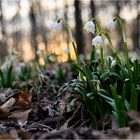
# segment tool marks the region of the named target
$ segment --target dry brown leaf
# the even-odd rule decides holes
[[[0,104],[1,104],[6,101],[7,97],[9,97],[9,94],[10,96],[13,92],[12,93],[12,89],[8,88],[0,88]]]
[[[31,103],[31,97],[29,93],[25,92],[20,92],[22,93],[19,93],[18,97],[19,95],[19,97],[16,103],[16,104],[21,105],[26,105],[24,106],[32,104]]]
[[[5,120],[6,118],[7,120],[10,113],[8,112],[6,112],[0,109],[0,119],[4,120],[3,119]]]
[[[28,119],[28,115],[32,109],[29,109],[24,111],[22,110],[12,112],[10,116],[8,117],[11,118],[16,118],[18,120],[26,121]]]
[[[132,111],[130,111],[126,114],[128,114],[128,116],[138,123],[140,124],[140,112]]]
[[[1,109],[4,111],[8,112],[11,107],[15,104],[16,100],[15,98],[10,98],[9,100],[4,103],[4,104],[0,106],[0,110]]]
[[[15,140],[15,138],[14,138],[9,134],[1,134],[0,136],[0,140]]]

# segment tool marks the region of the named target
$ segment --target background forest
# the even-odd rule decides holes
[[[25,61],[33,60],[37,55],[36,53],[38,49],[40,49],[48,53],[52,53],[58,56],[58,61],[63,62],[67,60],[67,56],[65,52],[67,46],[71,46],[69,43],[66,33],[63,30],[58,34],[51,33],[49,29],[50,24],[57,19],[62,18],[66,20],[70,25],[77,42],[78,52],[81,54],[88,53],[90,49],[91,45],[91,40],[93,37],[91,34],[91,38],[87,38],[84,31],[82,30],[85,23],[86,22],[93,17],[96,17],[100,22],[102,27],[105,27],[107,21],[113,17],[117,15],[124,19],[126,24],[126,33],[128,45],[130,50],[134,50],[139,52],[140,42],[139,43],[140,35],[140,4],[140,0],[122,0],[124,1],[116,0],[85,0],[87,1],[81,0],[82,1],[76,0],[1,0],[0,3],[0,57],[3,58],[7,53],[7,49],[12,47],[16,49],[22,56]],[[114,43],[118,50],[122,50],[121,43],[121,38],[119,35],[119,30],[115,30],[112,34],[112,38]]]

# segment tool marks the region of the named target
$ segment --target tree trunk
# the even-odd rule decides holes
[[[123,43],[122,36],[120,34],[120,30],[118,24],[117,26],[117,34],[116,35],[118,39],[117,47],[120,51],[121,50],[123,49],[122,44],[123,46],[122,41]],[[118,0],[116,0],[115,3],[116,11],[115,16],[119,16],[120,14],[122,2]]]
[[[77,46],[77,50],[79,54],[83,54],[84,52],[84,44],[83,31],[82,32],[83,27],[82,23],[81,10],[81,1],[77,0],[74,1],[75,11],[75,22],[76,26],[75,24],[76,32],[75,34]]]
[[[0,13],[1,11],[0,17],[1,29],[2,37],[0,41],[0,57],[2,60],[4,56],[6,56],[7,52],[6,39],[7,41],[6,37],[7,38],[5,30],[4,22],[3,15],[3,11],[2,7],[3,9],[2,5],[2,1],[0,1]]]
[[[137,29],[136,36],[136,47],[140,47],[140,12],[139,8],[140,2],[139,0],[137,0],[137,14],[136,25]]]
[[[38,51],[36,38],[37,34],[37,28],[36,19],[34,11],[34,3],[32,3],[30,9],[30,16],[29,14],[31,25],[31,32],[32,44],[34,48],[35,52],[35,59],[38,60],[37,51],[37,49]]]
[[[94,0],[90,0],[90,4],[91,12],[91,17],[94,18],[95,18],[95,5]]]
[[[140,1],[138,0],[137,1],[136,5],[137,3],[137,16],[134,23],[132,24],[134,24],[133,27],[132,35],[133,43],[133,48],[136,49],[140,46],[140,41],[139,43],[140,38],[139,34],[140,30],[140,16],[139,5]]]

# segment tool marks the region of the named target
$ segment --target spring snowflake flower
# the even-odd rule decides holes
[[[58,21],[54,22],[51,24],[49,29],[55,32],[59,32],[61,29],[61,22],[56,22]]]
[[[102,37],[98,35],[97,37],[96,35],[96,37],[92,39],[92,45],[97,46],[103,46],[103,42]]]
[[[90,32],[94,34],[95,30],[95,25],[92,21],[88,21],[84,26],[84,29],[89,33]]]
[[[111,67],[115,67],[116,65],[116,60],[113,60],[111,63]]]
[[[115,26],[115,21],[111,20],[109,20],[107,24],[107,29],[112,30],[114,30],[116,25]]]

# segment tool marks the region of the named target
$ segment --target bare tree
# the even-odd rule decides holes
[[[64,18],[66,21],[67,23],[68,21],[68,3],[67,2],[69,1],[65,0],[64,5]],[[67,35],[66,39],[67,37],[67,47],[70,51],[69,40],[69,36]],[[68,52],[68,58],[70,61],[70,52]]]
[[[74,1],[75,11],[75,22],[76,26],[75,27],[76,31],[75,35],[76,37],[77,49],[79,54],[83,54],[84,52],[84,41],[82,28],[83,28],[82,22],[81,9],[81,1],[77,0]]]
[[[0,1],[0,17],[1,31],[2,37],[0,41],[0,57],[3,58],[7,53],[6,39],[7,38],[5,28],[4,22],[3,13],[2,1]]]
[[[90,0],[90,4],[91,12],[91,17],[94,18],[95,16],[95,4],[94,0]]]
[[[36,21],[35,8],[35,4],[33,1],[31,4],[29,16],[31,24],[31,32],[32,44],[34,48],[35,52],[35,56],[36,60],[38,60],[37,51],[37,49],[38,51],[36,38],[37,34],[37,25]]]
[[[20,5],[20,1],[17,1],[16,5],[17,3],[17,9],[16,13],[13,17],[11,21],[11,25],[12,23],[14,27],[15,26],[18,24],[18,26],[21,24],[19,24],[21,21],[20,12],[21,6]],[[14,43],[14,46],[17,50],[18,48],[18,42],[19,44],[21,37],[22,39],[21,31],[19,30],[17,30],[13,32],[12,35]]]
[[[139,7],[140,1],[138,0],[137,1],[136,3],[137,7],[136,5],[137,9],[137,16],[134,23],[135,25],[133,27],[132,36],[134,48],[135,49],[139,47],[140,47],[140,33],[139,35],[140,29],[140,14]]]
[[[41,35],[46,48],[47,48],[48,41],[47,40],[47,30],[44,24],[45,22],[44,18],[45,14],[45,11],[43,11],[41,6],[40,1],[37,1],[38,9],[39,16],[36,18],[40,18],[41,23],[40,21],[38,24],[40,25],[37,25],[38,33],[39,34]]]
[[[115,0],[117,1],[113,1],[115,2],[116,12],[114,16],[120,16],[121,9],[123,5],[122,1],[118,0]],[[120,31],[118,30],[120,30],[118,26],[117,27],[117,34],[116,34],[118,39],[118,43],[117,46],[119,50],[122,50],[123,47],[121,47],[122,45],[122,38],[119,34]]]

